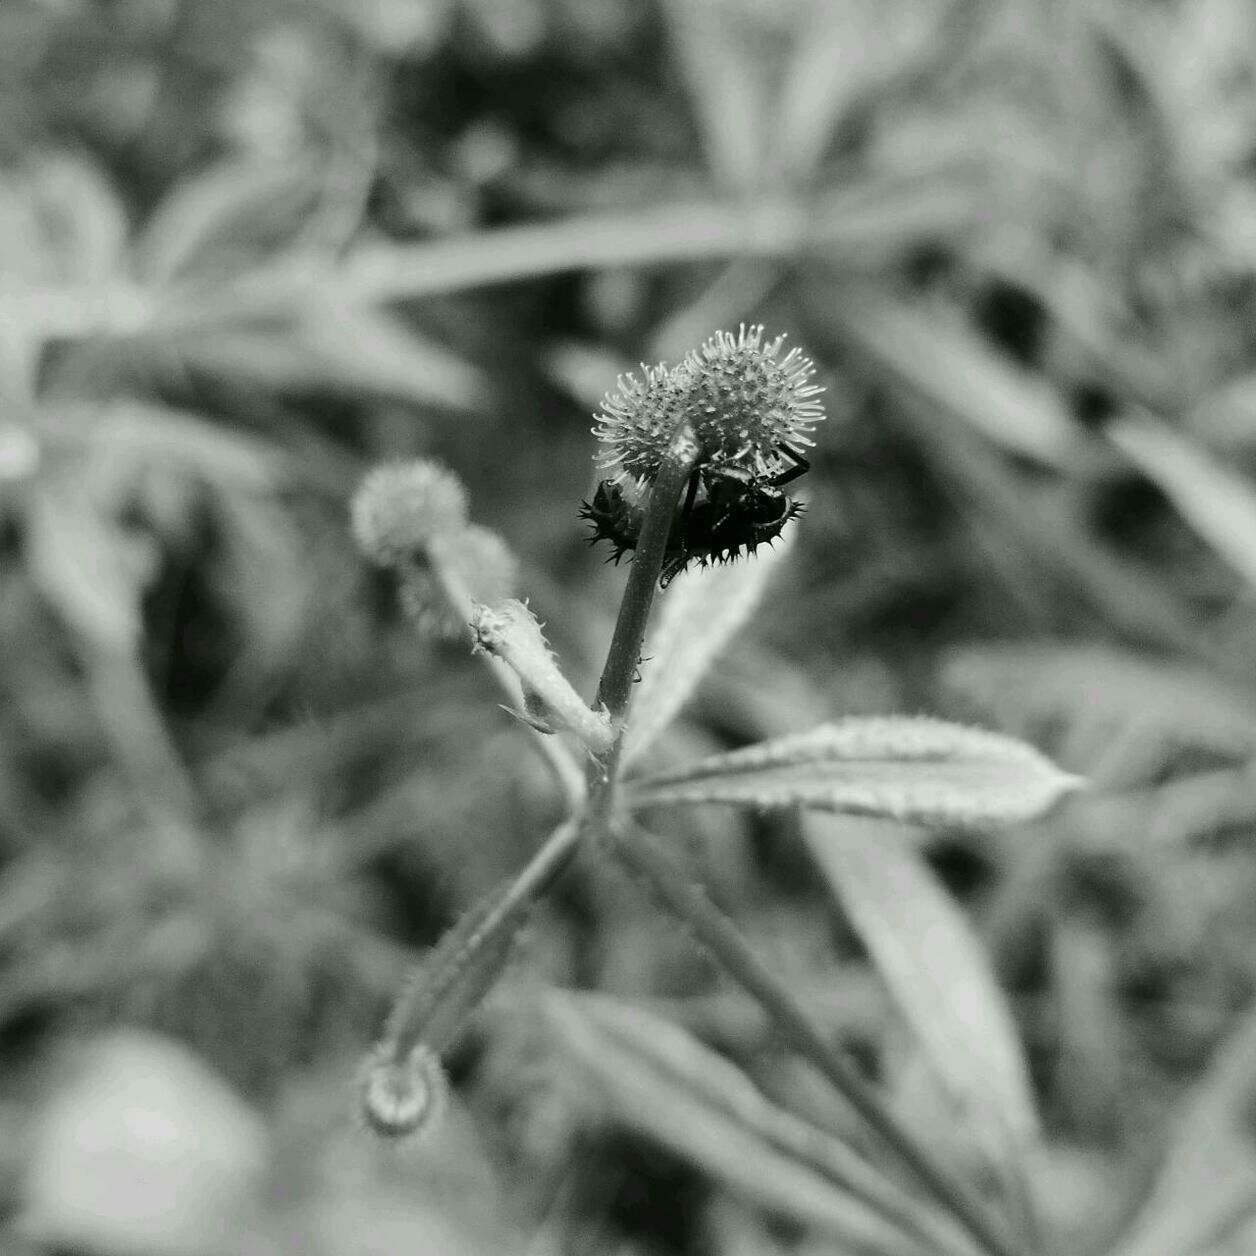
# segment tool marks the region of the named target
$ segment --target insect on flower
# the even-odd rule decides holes
[[[780,488],[809,469],[806,459],[786,446],[781,453],[795,465],[773,477],[760,478],[738,467],[714,464],[696,469],[689,481],[686,496],[670,531],[659,582],[663,588],[693,560],[703,566],[731,561],[743,553],[752,554],[761,543],[771,543],[804,507],[789,500]],[[637,493],[621,479],[600,481],[591,503],[584,503],[580,514],[594,525],[590,544],[605,538],[612,543],[611,561],[618,562],[624,554],[637,548],[644,515]]]

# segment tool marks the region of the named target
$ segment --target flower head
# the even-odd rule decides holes
[[[597,464],[605,469],[616,468],[616,479],[629,475],[648,480],[656,474],[673,435],[687,418],[684,390],[674,371],[660,363],[654,366],[642,365],[643,379],[629,373],[618,378],[616,390],[605,395],[593,432],[604,445]]]
[[[763,325],[742,325],[736,335],[720,331],[670,371],[662,365],[644,368],[643,380],[631,374],[619,378],[617,391],[605,397],[594,432],[604,444],[597,463],[604,469],[613,469],[617,480],[629,474],[647,482],[656,475],[671,439],[682,425],[688,426],[700,448],[698,466],[730,468],[756,478],[770,479],[784,470],[788,462],[780,447],[813,445],[809,434],[825,414],[818,398],[823,389],[809,382],[815,371],[811,361],[794,348],[781,356],[784,335],[765,345]]]
[[[818,396],[824,389],[809,382],[815,371],[814,364],[795,347],[780,357],[785,338],[783,334],[764,346],[762,325],[741,326],[737,336],[721,331],[688,356],[677,370],[687,375],[687,413],[706,460],[715,465],[729,465],[766,479],[784,469],[780,446],[814,445],[809,434],[825,415]]]
[[[367,475],[354,497],[351,509],[352,530],[359,547],[366,556],[381,566],[397,566],[413,558],[435,539],[461,531],[467,520],[467,496],[461,481],[438,462],[418,459],[382,465]]]

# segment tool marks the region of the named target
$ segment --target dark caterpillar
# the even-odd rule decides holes
[[[790,501],[774,483],[744,479],[725,470],[704,469],[699,475],[706,496],[697,498],[697,478],[693,481],[685,503],[672,522],[659,583],[664,588],[694,559],[701,565],[731,561],[743,553],[753,553],[761,543],[774,541],[788,522],[802,512],[802,505]],[[627,497],[621,484],[608,480],[599,483],[592,503],[583,503],[580,515],[594,526],[590,544],[605,539],[612,544],[611,561],[618,563],[625,553],[636,548],[645,514],[640,504]]]

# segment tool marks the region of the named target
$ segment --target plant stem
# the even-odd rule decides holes
[[[879,1135],[932,1194],[991,1256],[1018,1256],[965,1185],[940,1164],[884,1105],[876,1092],[830,1043],[779,979],[767,969],[732,922],[650,834],[635,826],[628,831],[613,825],[608,827],[611,849],[628,868],[645,878],[665,905],[690,926],[697,938],[707,946],[730,975],[764,1008],[770,1018]]]
[[[585,787],[579,766],[561,739],[533,731],[533,740],[541,754],[546,759],[570,811],[577,809],[585,797]],[[458,619],[469,626],[474,614],[474,602],[465,585],[447,563],[431,562],[429,570]],[[479,656],[506,696],[512,709],[519,710],[524,706],[523,691],[517,674],[500,659],[488,652]]]
[[[636,553],[633,561],[597,696],[617,722],[626,710],[677,503],[699,450],[687,427],[682,429],[674,438],[650,492]],[[604,830],[611,803],[615,770],[624,735],[621,727],[615,743],[605,756],[591,758],[586,781],[571,780],[573,765],[556,738],[537,736],[554,765],[572,813],[571,819],[557,828],[506,888],[465,946],[463,962],[470,965],[490,940],[520,924],[529,907],[545,892],[571,860],[587,836]],[[444,592],[461,617],[470,619],[473,604],[460,582],[446,570],[435,567]],[[485,656],[492,673],[518,706],[523,704],[517,675],[493,656]]]
[[[654,481],[646,503],[643,521],[596,699],[604,705],[613,720],[620,721],[627,708],[654,597],[662,568],[680,494],[691,475],[699,450],[689,429],[685,426],[675,435]],[[611,755],[617,759],[617,749]]]
[[[478,1006],[508,963],[514,941],[526,923],[534,905],[566,865],[579,842],[578,823],[571,818],[557,827],[522,871],[497,891],[484,905],[472,908],[431,953],[418,977],[404,986],[391,1014],[383,1039],[391,1060],[404,1063],[416,1045],[422,1042],[438,1053],[445,1050],[457,1035],[466,1017]]]

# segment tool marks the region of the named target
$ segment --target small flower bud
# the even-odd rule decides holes
[[[541,732],[552,732],[564,729],[574,734],[595,754],[602,754],[610,749],[615,739],[615,729],[605,711],[594,711],[587,706],[561,672],[543,637],[540,625],[526,605],[513,598],[492,606],[478,606],[472,624],[476,651],[487,652],[501,659],[516,672],[523,684],[526,710],[518,715]]]
[[[361,552],[380,566],[395,566],[412,559],[436,540],[461,531],[467,522],[467,502],[465,490],[457,477],[436,462],[422,459],[379,466],[367,475],[355,495],[351,507],[352,530]]]
[[[358,1113],[365,1124],[373,1133],[390,1140],[408,1140],[434,1129],[442,1117],[448,1098],[448,1083],[438,1056],[425,1044],[417,1043],[405,1054],[399,1057],[390,1043],[381,1043],[375,1047],[365,1060],[358,1079]]]

